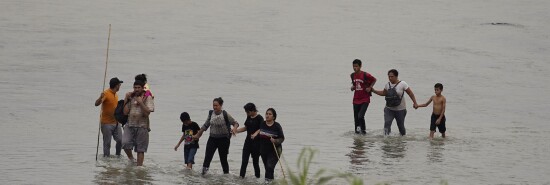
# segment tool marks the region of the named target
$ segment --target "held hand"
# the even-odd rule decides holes
[[[237,130],[234,126],[231,130],[231,134],[234,136],[236,136]]]
[[[270,141],[273,143],[275,143],[276,140],[272,138],[270,138]]]
[[[179,144],[175,146],[174,149],[176,152],[177,150],[177,149],[179,146]]]
[[[137,97],[136,96],[136,101],[138,105],[143,104],[143,97],[141,96]]]
[[[418,107],[418,104],[414,103],[413,106],[414,109],[418,109],[419,105]]]
[[[352,85],[350,89],[352,90],[350,91],[354,91],[356,87],[353,85]]]
[[[366,92],[371,92],[372,90],[372,88],[370,87],[368,87],[366,88],[365,89]]]

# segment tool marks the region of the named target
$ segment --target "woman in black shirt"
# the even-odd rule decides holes
[[[244,178],[246,174],[246,170],[249,160],[251,155],[253,160],[254,173],[256,178],[260,178],[260,169],[259,165],[260,149],[259,143],[257,137],[256,139],[252,139],[251,135],[258,131],[261,123],[264,121],[263,117],[257,113],[256,106],[252,103],[248,103],[243,107],[247,115],[247,118],[244,124],[244,127],[238,128],[237,133],[246,131],[247,135],[243,146],[242,159],[242,163],[240,173],[240,177]]]
[[[274,178],[274,170],[281,154],[282,150],[282,144],[284,141],[284,136],[283,131],[281,125],[277,122],[275,122],[277,115],[276,111],[272,108],[269,108],[266,112],[265,118],[266,120],[260,124],[260,129],[256,133],[252,135],[252,138],[259,137],[260,145],[260,153],[265,169],[265,177],[266,181],[272,181]],[[277,151],[274,149],[277,148]]]

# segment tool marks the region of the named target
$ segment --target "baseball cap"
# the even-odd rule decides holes
[[[111,85],[109,86],[113,86],[117,85],[121,83],[122,83],[124,82],[120,80],[116,77],[115,77],[111,79],[109,83]]]

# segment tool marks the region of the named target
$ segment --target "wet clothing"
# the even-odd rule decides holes
[[[249,161],[250,156],[252,157],[253,161],[254,173],[257,178],[261,177],[260,176],[259,160],[260,154],[259,155],[260,150],[260,146],[257,138],[251,140],[251,135],[255,133],[259,129],[260,125],[264,120],[261,115],[256,115],[256,117],[252,118],[248,116],[244,124],[247,130],[247,134],[243,148],[242,155],[242,163],[240,173],[240,177],[245,177],[246,173],[246,169]]]
[[[196,153],[198,149],[199,148],[184,147],[184,158],[185,164],[190,164],[188,163],[195,164],[194,159]]]
[[[122,148],[125,149],[129,150],[134,149],[134,151],[139,153],[143,153],[147,152],[147,150],[149,142],[149,132],[147,128],[139,127],[131,127],[130,125],[126,124],[124,127],[124,131],[122,139]]]
[[[384,111],[384,134],[388,136],[391,132],[391,126],[394,118],[396,120],[399,131],[401,135],[406,135],[406,130],[404,124],[405,119],[407,112],[407,110],[392,110],[385,106]]]
[[[115,140],[116,144],[115,148],[116,150],[116,155],[120,155],[121,154],[122,140],[122,132],[121,125],[119,124],[102,124],[101,126],[101,130],[103,137],[103,152],[104,156],[110,156],[111,139],[113,138]]]
[[[360,132],[362,133],[366,133],[366,122],[364,117],[366,112],[369,105],[369,103],[364,103],[362,104],[353,104],[354,114],[354,121],[355,125],[354,129],[356,133],[359,133],[357,129],[357,127],[360,127]]]
[[[444,114],[439,125],[437,125],[435,124],[437,120],[440,116],[441,115],[436,115],[432,113],[431,119],[430,130],[431,131],[435,131],[437,126],[440,133],[445,133],[446,129],[445,122],[446,122],[446,118]]]
[[[214,138],[216,137],[209,137],[207,143],[205,152],[205,156],[203,164],[203,168],[209,168],[211,162],[215,152],[217,148],[220,159],[220,163],[221,163],[224,174],[230,173],[229,172],[229,165],[227,159],[228,154],[229,152],[230,142],[230,138],[226,137]]]
[[[265,169],[265,179],[274,179],[274,170],[280,156],[282,151],[282,144],[284,141],[284,134],[281,125],[277,122],[270,126],[267,125],[265,121],[260,124],[260,132],[258,136],[260,143],[260,153]],[[275,139],[275,142],[271,143],[270,138]],[[274,151],[276,147],[278,151]]]

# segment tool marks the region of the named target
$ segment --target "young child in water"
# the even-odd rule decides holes
[[[430,132],[430,136],[429,134],[430,139],[433,139],[436,128],[437,127],[443,138],[445,138],[445,134],[446,128],[445,124],[446,120],[445,115],[446,102],[446,98],[441,94],[443,90],[443,85],[440,83],[436,83],[434,87],[435,95],[433,95],[425,104],[421,104],[417,106],[420,107],[425,107],[429,105],[432,101],[434,102],[433,107],[433,111],[431,117]]]
[[[193,137],[200,129],[200,128],[196,122],[191,121],[189,114],[187,112],[183,112],[180,116],[180,120],[182,121],[182,130],[183,134],[180,139],[178,143],[174,148],[175,152],[183,141],[185,141],[184,146],[184,160],[186,165],[186,169],[192,169],[192,167],[194,163],[194,157],[199,147],[198,142],[200,141],[197,139],[193,139]]]

